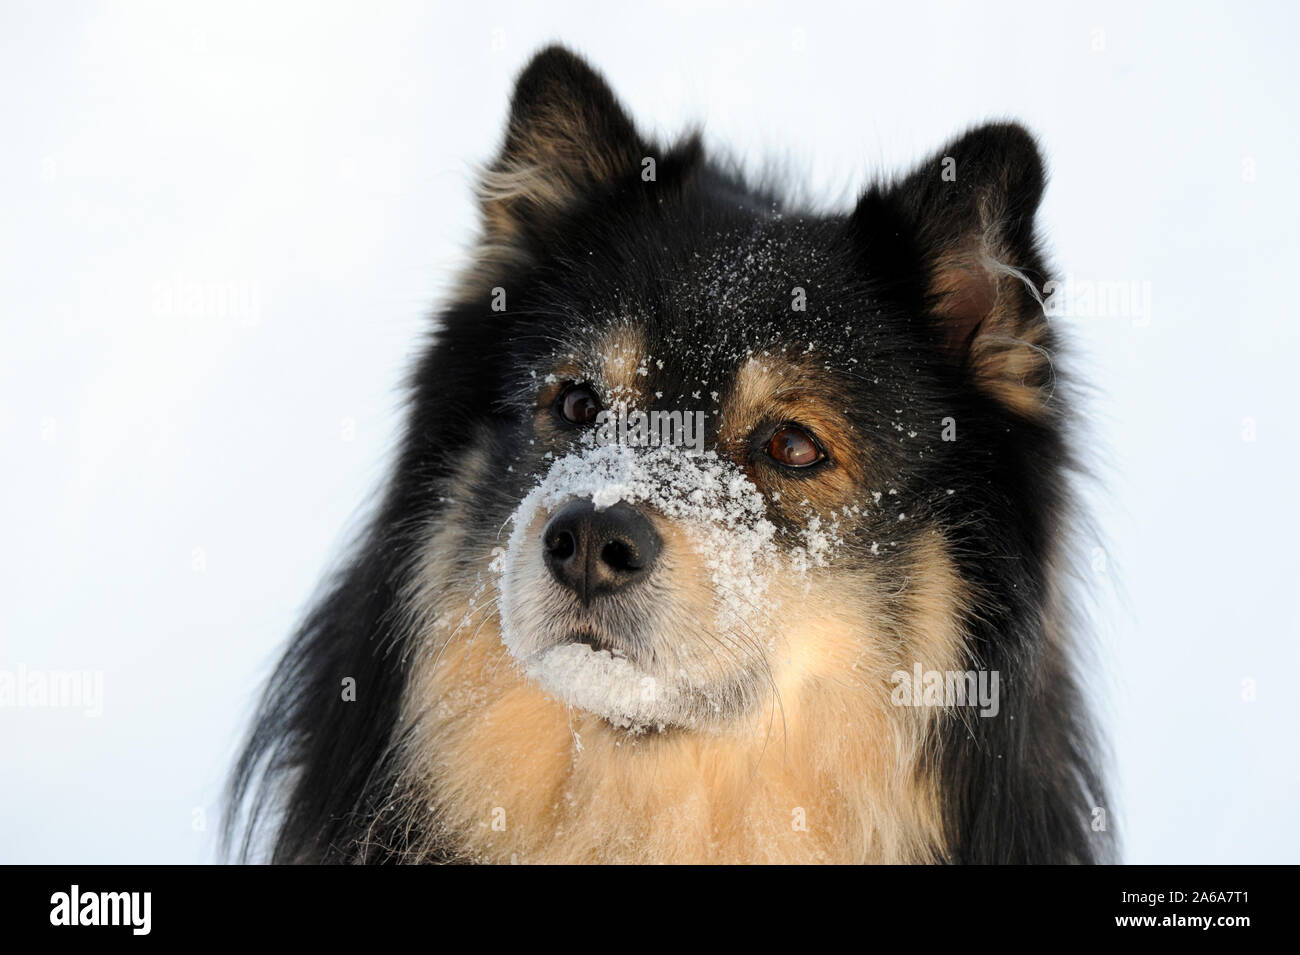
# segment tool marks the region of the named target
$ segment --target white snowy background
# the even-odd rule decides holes
[[[212,861],[222,783],[262,679],[383,475],[400,421],[400,381],[474,227],[470,172],[497,146],[513,75],[540,44],[558,38],[592,57],[647,131],[673,134],[693,120],[746,160],[778,159],[823,202],[847,201],[872,174],[909,164],[977,120],[1016,116],[1039,134],[1053,171],[1041,218],[1059,271],[1085,283],[1135,283],[1151,307],[1061,318],[1076,347],[1075,369],[1094,387],[1085,455],[1101,478],[1090,496],[1105,538],[1082,570],[1095,596],[1118,785],[1113,813],[1131,862],[1300,862],[1300,764],[1293,701],[1300,657],[1297,599],[1297,315],[1291,291],[1300,254],[1297,17],[1293,4],[887,4],[555,3],[551,4],[25,3],[0,4],[0,542],[0,666],[103,671],[104,712],[0,708],[0,862]]]

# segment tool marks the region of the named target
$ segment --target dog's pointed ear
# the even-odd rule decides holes
[[[556,44],[537,53],[517,78],[505,140],[501,152],[482,177],[480,193],[487,242],[500,246],[519,246],[546,221],[584,199],[594,198],[616,181],[639,172],[646,149],[633,124],[602,77],[579,56]]]
[[[969,369],[978,386],[1016,412],[1033,418],[1049,410],[1052,390],[1051,336],[1042,307],[1043,266],[1035,238],[1035,217],[1045,185],[1044,165],[1032,136],[1017,124],[987,124],[959,137],[895,185],[871,188],[858,204],[850,223],[864,253],[864,264],[877,274],[915,276],[920,305],[936,322],[936,338],[942,348]]]

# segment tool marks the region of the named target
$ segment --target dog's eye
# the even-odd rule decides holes
[[[585,385],[573,385],[566,389],[557,400],[557,408],[561,417],[567,422],[575,424],[586,424],[594,421],[601,408],[600,402],[594,391]]]
[[[778,430],[769,441],[765,451],[774,460],[788,467],[799,468],[808,467],[821,461],[825,456],[813,438],[801,428],[791,425],[785,425]]]

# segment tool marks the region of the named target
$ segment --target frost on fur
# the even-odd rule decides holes
[[[783,560],[775,543],[775,526],[766,518],[764,498],[739,468],[710,451],[701,453],[675,448],[635,448],[611,444],[560,457],[516,510],[507,552],[494,565],[501,599],[504,643],[534,681],[572,705],[602,716],[619,726],[638,728],[655,724],[689,722],[687,692],[674,683],[644,672],[616,652],[570,643],[537,647],[532,634],[517,626],[519,600],[510,570],[520,562],[525,541],[540,512],[553,510],[573,498],[589,498],[598,510],[623,502],[645,505],[679,524],[706,567],[715,598],[713,628],[720,633],[757,626],[760,613],[771,614],[771,585],[778,570],[795,571],[824,556],[829,540],[821,534],[797,562]]]

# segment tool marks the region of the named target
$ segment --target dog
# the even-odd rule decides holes
[[[481,237],[412,376],[409,420],[374,520],[282,656],[231,780],[230,851],[279,862],[708,863],[1093,863],[1113,858],[1099,739],[1085,699],[1080,639],[1068,583],[1078,465],[1059,338],[1042,308],[1048,274],[1034,221],[1046,180],[1036,141],[1017,124],[978,125],[899,178],[877,181],[842,215],[804,211],[705,151],[698,131],[665,148],[641,135],[602,77],[580,57],[557,45],[538,52],[516,80],[503,146],[480,180]]]

